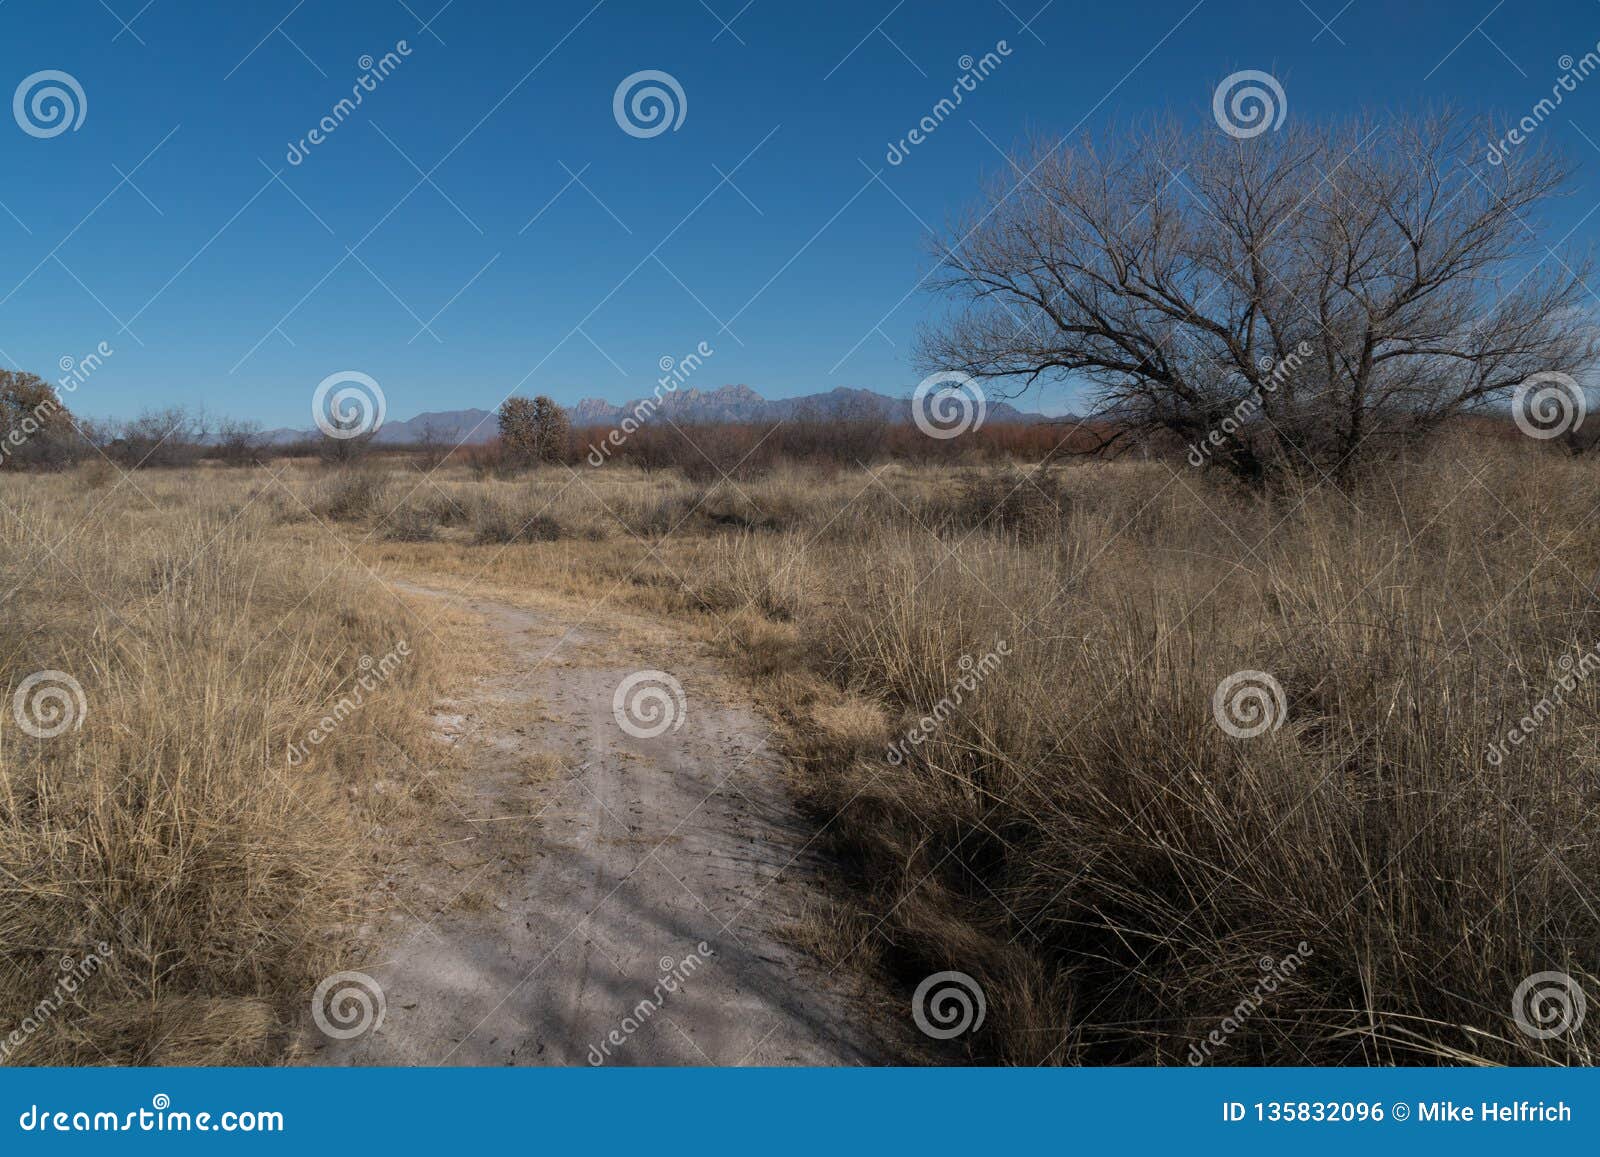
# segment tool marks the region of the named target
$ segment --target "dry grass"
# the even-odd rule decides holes
[[[1512,1023],[1512,992],[1532,972],[1565,971],[1600,998],[1595,831],[1600,678],[1579,678],[1549,713],[1534,706],[1600,638],[1600,544],[1585,530],[1600,494],[1595,466],[1526,447],[1457,443],[1354,491],[1256,495],[1163,463],[888,467],[871,473],[780,470],[732,486],[615,466],[477,479],[463,466],[340,489],[318,472],[292,470],[233,525],[245,492],[199,504],[180,480],[153,482],[157,511],[119,490],[94,522],[121,530],[73,535],[54,558],[42,549],[106,495],[70,478],[6,480],[7,585],[20,581],[0,662],[8,685],[47,665],[80,673],[92,707],[84,730],[45,744],[5,734],[5,867],[18,880],[0,901],[0,930],[24,949],[5,983],[8,1010],[36,1001],[52,958],[84,949],[119,911],[146,912],[113,976],[93,986],[75,1038],[145,1059],[174,1019],[200,1055],[246,1056],[282,1024],[281,997],[328,966],[365,870],[350,834],[393,822],[360,790],[378,714],[342,731],[288,784],[274,752],[324,710],[358,655],[392,646],[400,607],[365,581],[310,511],[351,510],[337,533],[364,561],[592,607],[597,599],[676,617],[722,647],[787,727],[801,794],[847,886],[799,936],[835,962],[910,986],[937,969],[969,972],[987,993],[988,1021],[946,1055],[1021,1063],[1185,1063],[1210,1032],[1231,1024],[1211,1063],[1591,1063],[1600,1044],[1600,1016],[1561,1037],[1535,1041]],[[1275,731],[1241,740],[1216,725],[1211,698],[1221,679],[1241,669],[1268,672],[1284,686],[1288,719]],[[1305,963],[1260,1004],[1235,1015],[1270,963],[1296,952]],[[410,735],[425,695],[403,683],[382,726]],[[891,760],[888,747],[944,701],[939,723]],[[1492,763],[1490,744],[1531,713],[1530,737]],[[214,1022],[217,1007],[238,1009],[238,1033]],[[114,616],[84,591],[118,591]],[[275,623],[327,574],[307,609]],[[96,1060],[88,1042],[52,1059]],[[343,838],[301,821],[307,805]],[[407,664],[420,684],[437,657]]]
[[[1520,1032],[1510,1016],[1514,989],[1533,972],[1561,970],[1599,994],[1600,926],[1592,894],[1600,679],[1584,679],[1497,764],[1486,753],[1600,637],[1600,604],[1591,588],[1600,548],[1583,530],[1600,495],[1594,466],[1521,447],[1456,444],[1347,494],[1325,487],[1264,497],[1158,463],[974,470],[890,467],[875,474],[780,474],[706,489],[671,473],[549,470],[511,484],[526,510],[553,516],[570,534],[556,542],[465,550],[439,543],[409,561],[509,589],[530,587],[690,617],[716,638],[790,724],[806,797],[869,929],[846,955],[910,984],[939,968],[972,973],[988,993],[989,1021],[965,1043],[971,1057],[1016,1062],[1185,1063],[1212,1030],[1227,1027],[1211,1063],[1591,1062],[1600,1022],[1543,1042]],[[1227,674],[1265,670],[1285,687],[1288,721],[1256,739],[1233,738],[1215,723],[1211,695]],[[999,641],[1012,652],[898,763],[885,755]],[[1307,962],[1257,1007],[1230,1021],[1273,962],[1296,953]],[[469,503],[472,484],[444,482]]]
[[[372,916],[373,891],[394,841],[427,815],[428,784],[405,754],[421,752],[424,709],[447,666],[431,632],[358,564],[287,490],[258,473],[207,471],[204,476],[151,473],[107,487],[76,475],[0,478],[0,576],[7,614],[0,638],[0,877],[0,942],[0,1026],[44,1025],[7,1049],[7,1063],[267,1063],[284,1056],[312,986],[346,959],[354,929]],[[66,672],[83,687],[82,723],[50,739],[27,734],[12,711],[12,694],[27,677],[44,669]],[[377,662],[404,641],[411,653],[322,743],[305,744],[307,733],[354,686],[365,655]],[[62,993],[62,962],[93,954],[103,965]],[[298,740],[306,755],[293,765],[286,754]]]

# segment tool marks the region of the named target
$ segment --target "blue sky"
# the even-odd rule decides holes
[[[357,369],[381,383],[391,415],[496,404],[510,392],[622,400],[648,392],[660,362],[707,342],[715,352],[691,384],[745,383],[771,397],[856,385],[901,394],[917,382],[909,354],[916,326],[940,308],[917,284],[929,268],[922,237],[968,202],[1003,147],[1029,132],[1061,133],[1159,109],[1207,121],[1215,83],[1237,69],[1268,70],[1282,81],[1291,117],[1319,117],[1444,101],[1519,117],[1550,90],[1563,65],[1600,42],[1600,4],[1569,3],[1165,2],[1113,5],[1062,0],[561,2],[345,0],[8,0],[0,5],[0,96],[43,69],[71,74],[87,105],[79,128],[40,138],[0,116],[0,364],[58,377],[57,364],[108,342],[114,353],[71,402],[86,414],[128,416],[145,406],[180,403],[277,425],[307,426],[313,388],[332,372]],[[1600,144],[1600,78],[1572,94],[1540,132],[1584,165],[1560,225],[1585,242],[1600,226]],[[618,83],[642,69],[670,73],[685,94],[682,124],[650,138],[625,133],[612,112]],[[1005,40],[1010,55],[901,165],[884,156],[962,75],[962,56],[980,57]],[[404,40],[410,53],[297,165],[285,156],[358,82],[364,56],[381,57]],[[1041,400],[1055,410],[1070,400],[1059,389]]]

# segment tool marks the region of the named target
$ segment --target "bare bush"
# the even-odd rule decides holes
[[[422,505],[407,504],[390,513],[384,524],[385,536],[389,541],[404,542],[432,542],[437,536],[438,520],[434,510]]]
[[[473,527],[476,541],[481,544],[502,544],[558,541],[562,536],[562,527],[558,520],[537,509],[531,511],[517,508],[497,498],[492,497],[482,500],[473,511]]]
[[[110,444],[103,448],[106,454],[126,469],[172,468],[192,465],[203,456],[206,425],[204,415],[177,405],[158,409],[147,409],[115,429]]]
[[[257,463],[265,454],[267,443],[259,423],[247,420],[224,419],[218,423],[213,453],[219,461],[232,466],[244,466]]]

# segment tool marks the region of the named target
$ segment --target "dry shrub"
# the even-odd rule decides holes
[[[407,504],[398,508],[389,515],[384,524],[386,538],[391,541],[402,542],[428,542],[436,539],[439,520],[439,513],[437,507],[415,504]]]
[[[110,462],[97,454],[84,459],[77,472],[82,485],[88,490],[98,490],[110,484],[117,477],[117,468]]]
[[[472,510],[472,524],[477,544],[497,544],[553,542],[563,538],[563,529],[559,521],[539,508],[528,510],[492,496],[479,502]]]
[[[388,490],[389,481],[387,475],[374,468],[358,466],[340,469],[325,482],[311,508],[321,517],[334,521],[361,521],[384,513],[383,500]]]
[[[966,530],[986,528],[1014,536],[1024,542],[1044,541],[1059,536],[1068,513],[1070,503],[1061,483],[1059,473],[1046,467],[977,472],[964,480],[961,493],[951,512],[953,525]]]

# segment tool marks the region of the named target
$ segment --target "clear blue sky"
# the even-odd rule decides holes
[[[393,418],[423,410],[495,405],[511,391],[621,400],[647,392],[659,362],[707,342],[717,351],[692,384],[745,383],[772,397],[857,385],[897,394],[914,386],[910,339],[938,303],[916,287],[928,268],[921,236],[969,201],[1002,147],[1029,131],[1062,132],[1157,108],[1209,119],[1212,87],[1231,71],[1262,68],[1282,80],[1292,118],[1446,101],[1520,117],[1549,92],[1563,65],[1600,42],[1600,6],[1593,3],[1381,3],[1376,0],[1093,4],[1037,0],[750,0],[515,2],[508,0],[0,0],[0,97],[38,70],[61,69],[82,85],[88,109],[78,129],[39,139],[0,115],[0,363],[57,377],[56,364],[107,341],[116,352],[71,403],[84,414],[128,416],[147,405],[183,403],[276,425],[307,426],[311,390],[331,372],[358,369],[381,382]],[[1600,195],[1600,125],[1600,77],[1594,77],[1539,130],[1585,165],[1567,223],[1578,223]],[[623,77],[648,68],[672,74],[687,97],[681,126],[648,139],[621,131],[612,98]],[[884,152],[952,89],[965,55],[980,57],[1004,39],[1011,54],[902,165],[887,165]],[[364,55],[380,57],[404,39],[411,53],[297,166],[285,155],[358,81]],[[1600,225],[1597,213],[1574,236],[1585,241]]]

